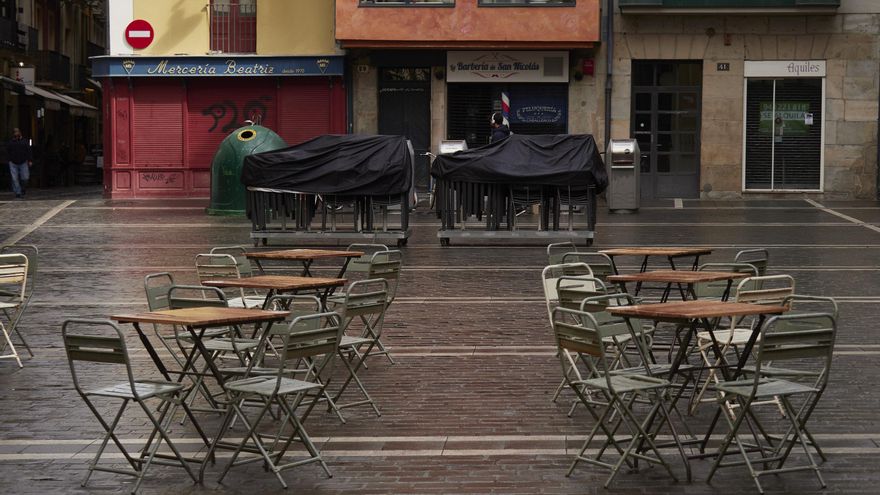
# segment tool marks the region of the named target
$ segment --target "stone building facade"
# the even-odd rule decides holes
[[[641,96],[636,89],[645,83],[635,71],[644,71],[652,63],[659,63],[658,73],[669,69],[669,63],[696,62],[701,76],[685,82],[696,87],[698,122],[695,144],[697,179],[675,187],[661,182],[642,196],[725,198],[777,192],[816,192],[828,197],[876,198],[877,188],[878,89],[880,85],[880,2],[865,0],[841,0],[838,7],[822,12],[801,12],[796,9],[779,12],[763,12],[745,8],[692,12],[627,8],[633,1],[618,0],[614,18],[612,124],[612,137],[632,136],[644,127],[663,124],[649,118],[648,88]],[[787,97],[781,88],[804,74],[815,80],[815,93],[822,95],[809,106],[806,89],[792,90]],[[643,141],[656,156],[657,133],[647,130]],[[661,176],[656,163],[643,163],[643,179],[646,173]],[[807,174],[799,180],[781,178],[788,166],[789,175]],[[816,72],[803,74],[797,68],[805,64]],[[674,95],[680,80],[666,83]],[[769,157],[775,172],[762,171]],[[634,98],[645,97],[641,109]],[[816,153],[803,151],[815,145]],[[787,148],[791,142],[806,142]],[[767,173],[776,174],[769,183]]]

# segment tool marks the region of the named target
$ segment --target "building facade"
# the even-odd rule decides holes
[[[865,0],[769,0],[762,2],[735,0],[708,2],[693,0],[617,0],[613,24],[612,137],[637,137],[642,150],[642,197],[649,198],[737,197],[770,193],[821,193],[827,197],[875,198],[877,191],[877,132],[880,67],[880,2]]]
[[[103,2],[82,0],[62,2],[58,0],[2,0],[0,4],[0,108],[0,135],[7,140],[15,127],[20,128],[26,138],[31,139],[34,151],[34,164],[31,170],[31,184],[38,186],[69,185],[80,178],[86,155],[100,152],[101,137],[98,107],[101,100],[101,86],[91,76],[88,58],[105,52],[106,38]],[[86,175],[93,181],[95,176],[95,161],[91,160]],[[9,174],[0,174],[0,181],[4,186]]]
[[[293,2],[270,0],[212,0],[208,2],[183,2],[168,0],[113,0],[110,4],[110,55],[93,59],[93,69],[104,85],[105,195],[112,197],[208,197],[210,193],[210,165],[220,142],[235,129],[254,121],[276,131],[290,145],[324,134],[346,132],[346,94],[342,51],[338,50],[333,36],[333,3],[325,0],[300,0]],[[143,49],[132,46],[132,30],[136,36],[152,36],[152,41]],[[133,20],[147,21],[147,27],[129,27]]]
[[[438,0],[424,1],[340,0],[336,2],[336,38],[347,53],[348,66],[352,76],[352,131],[358,133],[405,134],[412,141],[417,155],[429,151],[437,153],[442,140],[465,140],[470,148],[489,143],[491,116],[495,111],[503,113],[514,133],[594,133],[599,120],[596,94],[603,91],[592,74],[596,45],[600,39],[599,0],[506,1],[502,0]],[[426,187],[429,167],[428,157],[417,157],[416,185]]]

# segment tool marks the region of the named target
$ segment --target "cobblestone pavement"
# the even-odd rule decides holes
[[[383,414],[377,418],[366,408],[349,409],[345,426],[323,410],[310,416],[306,426],[323,450],[334,476],[329,479],[313,464],[285,472],[291,493],[601,493],[606,473],[582,464],[569,479],[563,475],[592,421],[582,407],[568,418],[569,394],[557,403],[549,401],[560,377],[538,277],[546,258],[543,244],[439,246],[435,219],[419,212],[408,247],[398,299],[388,312],[384,337],[398,364],[375,359],[362,376]],[[41,254],[37,294],[21,326],[37,353],[19,370],[8,360],[0,361],[0,491],[7,493],[122,493],[131,485],[127,478],[97,472],[86,490],[78,485],[91,454],[101,429],[73,391],[60,340],[60,322],[69,317],[98,317],[145,309],[142,281],[145,274],[169,270],[181,282],[195,282],[194,255],[217,245],[250,244],[246,219],[207,217],[202,200],[106,201],[88,192],[59,198],[0,203],[0,241],[38,244]],[[669,203],[654,203],[635,215],[600,215],[595,246],[665,245],[712,246],[714,253],[702,261],[728,261],[739,248],[767,247],[771,254],[771,273],[789,273],[797,279],[797,292],[839,297],[841,311],[837,355],[828,392],[812,419],[813,431],[831,457],[822,468],[829,487],[822,491],[808,473],[763,478],[767,493],[879,493],[880,399],[876,385],[879,381],[880,332],[876,332],[880,286],[880,203],[794,200],[723,201],[685,201],[681,209]],[[229,454],[221,453],[202,485],[193,485],[179,469],[155,466],[142,486],[143,493],[282,493],[276,479],[257,465],[233,469],[222,485],[215,482]],[[696,461],[694,483],[674,482],[658,467],[620,475],[608,493],[756,493],[745,469],[727,468],[707,486],[708,461]],[[135,413],[122,417],[119,435],[134,447],[149,433],[146,419]],[[173,434],[187,453],[201,450],[190,424],[175,425]],[[133,335],[130,341],[138,373],[155,376],[155,367]],[[708,405],[687,421],[696,431],[705,426],[712,411]],[[209,432],[217,430],[217,418],[204,413],[202,421]],[[633,269],[638,260],[623,260],[624,268]],[[316,273],[333,273],[329,262]],[[679,477],[683,466],[673,463]]]

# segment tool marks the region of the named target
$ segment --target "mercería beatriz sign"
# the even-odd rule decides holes
[[[342,75],[344,67],[343,58],[338,56],[310,57],[209,56],[145,57],[132,56],[126,57],[101,56],[92,58],[93,68],[93,77],[160,77],[193,76],[231,77],[242,76],[313,76],[317,75],[336,76]]]

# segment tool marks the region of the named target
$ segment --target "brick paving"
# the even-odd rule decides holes
[[[328,480],[314,464],[285,472],[291,493],[620,493],[756,493],[744,469],[726,469],[709,485],[705,484],[709,461],[692,462],[696,481],[675,483],[657,467],[620,475],[610,490],[601,488],[607,473],[582,464],[569,479],[563,475],[592,421],[582,407],[569,419],[570,394],[553,404],[550,400],[560,376],[538,278],[545,262],[544,245],[456,245],[442,249],[436,237],[437,222],[431,215],[419,212],[408,247],[398,300],[388,312],[384,337],[398,364],[376,359],[361,375],[383,413],[377,418],[367,407],[346,410],[347,425],[321,410],[310,417],[306,426],[323,450],[334,476]],[[147,273],[170,270],[180,282],[195,282],[193,256],[217,245],[250,244],[245,219],[204,216],[204,200],[104,201],[89,190],[59,198],[0,203],[0,242],[32,229],[20,242],[38,244],[41,254],[37,294],[21,327],[38,353],[19,371],[11,361],[0,361],[0,475],[4,493],[124,493],[130,480],[99,472],[85,489],[78,487],[89,455],[94,452],[100,428],[73,391],[59,336],[61,320],[71,317],[98,317],[145,309],[142,280]],[[686,201],[683,209],[673,209],[671,202],[653,204],[636,215],[600,215],[596,246],[661,245],[709,245],[716,251],[702,261],[727,261],[740,247],[769,247],[772,273],[791,273],[797,280],[798,292],[839,297],[842,306],[838,345],[830,388],[810,422],[831,459],[822,467],[829,489],[819,490],[814,478],[803,473],[762,479],[767,493],[877,493],[880,434],[877,358],[880,354],[880,335],[875,330],[880,290],[880,202],[819,202],[850,220],[800,200],[725,201]],[[258,465],[233,469],[222,485],[215,482],[229,454],[221,453],[202,485],[192,485],[178,469],[154,466],[143,485],[142,493],[282,493],[277,481]],[[146,420],[136,413],[124,416],[118,434],[134,447],[149,431]],[[190,425],[175,425],[173,433],[187,453],[201,450]],[[155,367],[134,337],[130,342],[138,372],[155,377]],[[686,421],[697,431],[710,419],[708,406]],[[34,222],[69,200],[75,201],[35,228]],[[334,262],[320,262],[315,274],[332,273]],[[203,414],[207,431],[216,431],[217,417]],[[637,259],[622,259],[622,266],[635,268]]]

